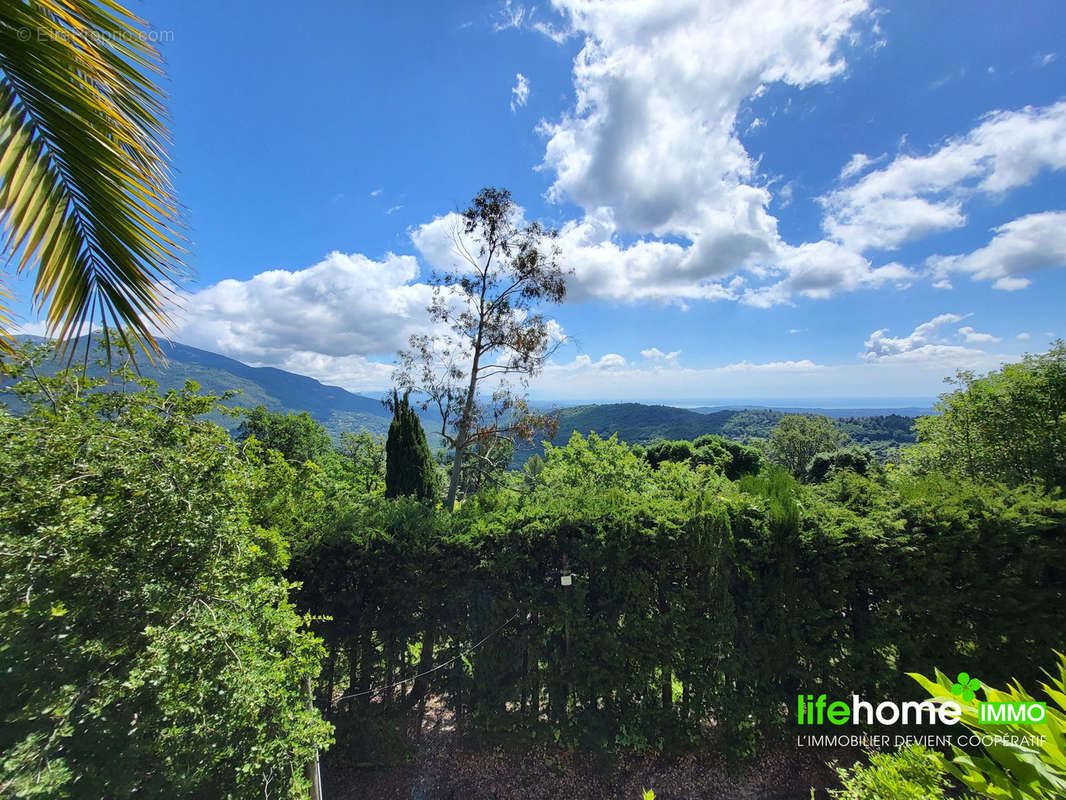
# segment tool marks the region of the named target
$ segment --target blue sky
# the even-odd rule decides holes
[[[1061,335],[1066,281],[1066,10],[1059,2],[869,3],[858,0],[754,0],[743,3],[655,0],[358,4],[317,0],[294,8],[279,2],[147,1],[136,8],[163,35],[178,193],[187,213],[194,271],[175,339],[257,364],[278,366],[363,392],[386,387],[392,356],[410,333],[424,329],[428,268],[448,265],[448,217],[485,184],[508,187],[528,217],[559,227],[572,278],[570,301],[552,312],[568,339],[531,390],[536,398],[670,400],[932,396],[957,366],[986,370]]]

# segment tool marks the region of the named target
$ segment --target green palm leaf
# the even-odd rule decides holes
[[[149,352],[157,348],[154,333],[167,324],[176,282],[184,276],[178,209],[169,174],[163,96],[153,81],[162,74],[158,53],[142,34],[143,22],[112,0],[0,0],[0,223],[4,232],[0,247],[20,273],[32,265],[38,267],[32,296],[36,308],[45,309],[48,332],[66,344],[95,324],[116,328],[124,341],[135,340]],[[8,336],[7,310],[0,305],[0,335]]]

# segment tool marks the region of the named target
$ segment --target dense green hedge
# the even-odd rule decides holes
[[[665,463],[657,470],[615,441],[575,436],[566,448],[548,448],[544,466],[522,492],[502,491],[470,501],[452,516],[411,501],[374,502],[305,544],[294,562],[294,577],[305,582],[300,598],[313,612],[333,616],[320,626],[331,654],[319,691],[323,708],[336,693],[361,692],[445,663],[423,681],[341,703],[329,712],[411,708],[427,692],[445,695],[463,731],[553,737],[567,742],[669,748],[717,735],[739,747],[758,732],[781,730],[798,692],[909,696],[915,692],[905,672],[969,667],[990,682],[1034,679],[1051,648],[1066,646],[1062,620],[1066,579],[1066,502],[1032,490],[893,474],[876,480],[841,471],[819,486],[801,486],[785,473],[770,471],[731,482],[712,468]],[[572,586],[560,585],[563,571],[572,572]]]

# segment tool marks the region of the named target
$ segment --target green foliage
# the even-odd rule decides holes
[[[873,453],[867,448],[853,445],[830,452],[817,453],[811,459],[807,466],[805,473],[805,481],[812,483],[823,483],[834,470],[849,470],[860,475],[866,475],[871,469],[875,462]]]
[[[941,396],[936,415],[919,418],[917,422],[918,445],[906,451],[905,461],[912,470],[921,473],[937,472],[961,476],[971,480],[998,481],[1012,486],[1039,481],[1050,487],[1066,487],[1066,345],[1060,339],[1047,353],[1027,356],[1020,362],[1007,365],[982,377],[962,370],[950,381],[958,388]]]
[[[233,407],[253,408],[261,405],[276,413],[309,412],[313,419],[323,424],[332,438],[338,441],[344,431],[364,430],[384,437],[391,419],[379,401],[349,392],[334,386],[327,386],[309,377],[269,367],[251,367],[228,357],[178,343],[159,342],[162,357],[151,364],[147,359],[138,359],[138,371],[141,376],[153,380],[162,394],[172,389],[180,391],[188,380],[194,380],[205,394],[227,396],[220,402],[228,409],[209,413],[206,418],[229,430],[235,430],[240,423],[227,411]],[[48,358],[36,367],[41,375],[52,376],[66,366],[66,360]],[[95,364],[90,361],[86,374],[90,378],[108,378],[107,364]],[[45,343],[42,337],[18,336],[21,342]],[[79,353],[87,344],[87,337],[81,337],[74,346]],[[22,406],[12,403],[12,410],[21,414]]]
[[[756,448],[739,443],[714,434],[704,434],[692,442],[684,440],[668,441],[661,440],[651,443],[641,451],[643,456],[654,469],[664,462],[687,463],[694,467],[707,466],[733,480],[745,475],[758,473],[762,466],[763,460],[762,455]]]
[[[676,407],[628,403],[577,406],[560,409],[558,433],[550,440],[557,446],[565,445],[574,431],[586,435],[593,431],[604,439],[617,433],[619,439],[632,445],[647,445],[656,441],[694,440],[707,435],[718,435],[727,440],[748,445],[769,437],[778,423],[787,416],[784,412],[765,409],[721,410],[705,413]],[[832,424],[848,438],[871,449],[880,461],[893,460],[899,447],[914,442],[913,418],[890,414],[877,416],[832,419]]]
[[[984,700],[959,698],[952,679],[937,670],[933,681],[918,674],[911,675],[932,697],[942,700],[955,700],[962,708],[961,722],[974,732],[988,738],[978,754],[967,753],[954,746],[951,755],[932,754],[940,768],[957,778],[967,787],[981,796],[995,800],[1049,800],[1066,796],[1066,655],[1057,652],[1056,674],[1044,673],[1049,682],[1041,684],[1047,697],[1046,719],[1040,723],[1016,724],[990,724],[979,721],[978,708],[981,702],[1031,703],[1037,700],[1024,689],[1019,681],[1014,681],[1004,690],[997,690],[983,683]],[[1012,737],[1014,744],[999,744],[994,737]]]
[[[899,449],[916,441],[915,418],[896,414],[888,414],[879,416],[855,417],[840,418],[833,420],[836,427],[855,443],[863,446],[870,450],[878,461],[882,462],[896,460]]]
[[[790,415],[781,419],[770,435],[768,444],[771,459],[781,465],[797,478],[803,476],[812,458],[818,453],[835,450],[844,443],[846,437],[828,417],[811,415]]]
[[[382,439],[366,431],[361,431],[357,433],[347,432],[342,433],[340,443],[337,450],[347,463],[353,474],[356,484],[367,494],[372,494],[383,488],[385,475],[385,444]]]
[[[1009,490],[952,479],[833,470],[823,484],[803,485],[778,466],[732,480],[695,460],[702,447],[719,454],[720,441],[701,441],[687,461],[660,461],[657,467],[616,439],[574,435],[565,447],[547,446],[544,458],[513,479],[520,492],[482,490],[451,516],[409,501],[370,502],[313,543],[294,562],[294,578],[303,580],[308,610],[334,617],[320,626],[337,669],[321,680],[320,699],[333,695],[332,685],[372,688],[446,661],[447,667],[389,697],[358,698],[351,712],[379,720],[417,704],[427,691],[443,697],[465,734],[499,742],[510,737],[544,738],[576,745],[653,750],[684,748],[712,737],[729,752],[749,752],[756,738],[784,732],[796,693],[816,686],[831,694],[893,695],[907,691],[906,671],[937,663],[979,662],[990,681],[1038,674],[1029,654],[1066,644],[1058,611],[1065,601],[1066,502],[1031,488]],[[347,713],[323,700],[333,714]]]
[[[318,672],[322,649],[288,601],[289,584],[279,576],[287,560],[285,544],[276,531],[255,524],[257,499],[268,487],[293,481],[293,468],[251,447],[243,455],[225,431],[198,418],[216,407],[218,398],[200,396],[194,383],[159,396],[151,382],[122,371],[119,381],[140,386],[140,392],[96,391],[74,372],[32,381],[33,365],[24,360],[13,368],[15,391],[31,409],[20,419],[0,412],[0,473],[11,478],[0,483],[0,667],[5,680],[0,702],[0,795],[22,797],[297,797],[306,791],[303,767],[329,740],[329,726],[307,707],[304,680]]]
[[[829,791],[832,800],[943,800],[947,783],[934,759],[934,753],[918,745],[912,745],[893,753],[868,752],[868,764],[857,763],[850,768],[836,768],[843,788]]]
[[[683,440],[675,441],[660,441],[654,442],[647,447],[644,454],[645,458],[654,469],[664,462],[686,462],[693,457],[693,443]]]
[[[408,402],[408,392],[401,397],[394,393],[393,403],[394,415],[386,443],[385,492],[387,497],[411,496],[421,500],[436,499],[438,492],[436,469],[427,442],[425,434],[417,415]]]
[[[692,464],[708,464],[723,472],[729,480],[737,480],[745,475],[757,474],[763,467],[763,455],[759,449],[719,435],[705,435],[697,438],[693,443],[695,450]]]
[[[284,414],[272,412],[261,405],[246,413],[237,433],[237,439],[243,442],[253,436],[268,449],[279,451],[289,463],[300,464],[309,461],[321,463],[332,450],[332,442],[324,428],[305,411],[295,414]]]

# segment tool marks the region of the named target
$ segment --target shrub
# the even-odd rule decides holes
[[[1037,701],[1016,680],[1003,691],[984,686],[984,700],[960,698],[953,689],[955,681],[937,670],[934,681],[917,674],[910,675],[935,698],[954,701],[962,707],[961,723],[976,733],[993,737],[980,754],[967,753],[954,746],[951,755],[935,754],[939,767],[982,796],[1002,800],[1049,800],[1066,796],[1066,664],[1066,655],[1057,652],[1058,660],[1055,674],[1045,673],[1050,682],[1041,684],[1048,698],[1045,720],[1040,723],[1018,724],[993,724],[980,722],[978,708],[982,702],[1031,703]],[[994,743],[996,736],[1012,738],[1010,745]]]
[[[92,797],[295,797],[305,790],[304,766],[329,740],[329,726],[308,708],[304,682],[319,671],[320,649],[287,599],[289,584],[279,577],[286,561],[285,545],[276,532],[252,524],[252,496],[274,473],[291,471],[286,464],[243,455],[223,429],[197,418],[215,409],[217,398],[199,396],[194,383],[160,397],[152,384],[121,370],[122,391],[103,391],[74,373],[18,383],[15,390],[32,408],[20,419],[0,411],[0,475],[0,525],[0,675],[0,794],[5,796]],[[25,363],[11,371],[24,378],[29,368]]]
[[[806,480],[810,483],[823,483],[834,470],[849,470],[861,475],[865,475],[869,472],[874,461],[873,453],[867,448],[858,446],[853,446],[833,451],[818,453],[812,457],[806,468]]]
[[[832,800],[940,800],[946,797],[947,782],[933,756],[932,752],[918,745],[913,745],[893,753],[868,752],[869,764],[856,763],[850,768],[836,768],[842,788],[828,791]]]

